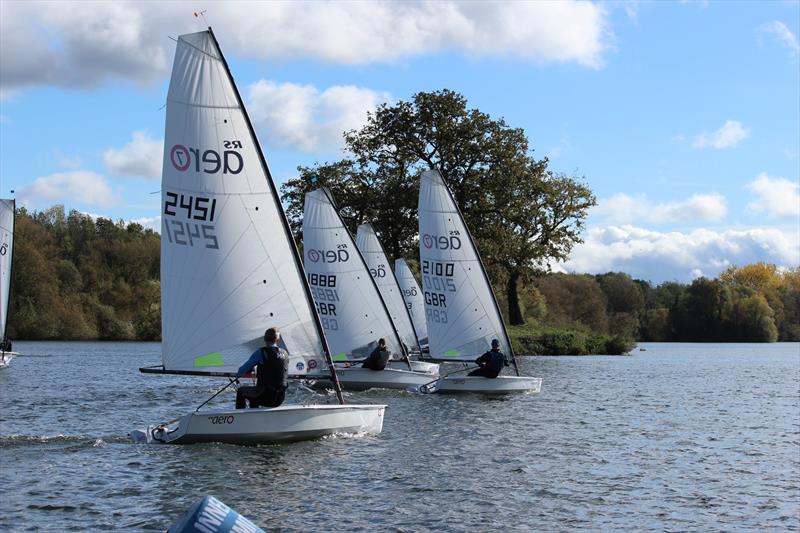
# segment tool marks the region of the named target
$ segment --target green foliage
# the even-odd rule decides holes
[[[487,269],[497,284],[499,274],[503,275],[510,323],[518,324],[523,322],[517,287],[538,270],[545,269],[549,261],[565,259],[580,236],[588,209],[595,204],[595,197],[579,178],[555,173],[547,169],[548,159],[537,160],[531,154],[524,131],[467,106],[466,98],[452,91],[419,92],[409,101],[379,107],[360,130],[347,132],[345,138],[349,159],[299,169],[300,175],[282,186],[282,199],[287,205],[287,212],[296,234],[300,235],[304,193],[324,185],[330,188],[352,232],[359,223],[372,222],[391,258],[416,255],[419,174],[428,169],[438,169],[447,181],[473,235]]]
[[[159,234],[134,223],[127,224],[100,218],[95,221],[88,216],[75,211],[65,214],[63,206],[56,206],[41,212],[29,212],[23,207],[16,213],[9,328],[8,336],[18,339],[49,339],[160,340],[160,292],[158,283],[160,254]]]
[[[509,333],[515,353],[526,355],[621,355],[629,353],[635,346],[635,342],[629,339],[597,332],[584,328],[570,328],[560,329],[547,327],[543,328],[524,326],[509,326]]]

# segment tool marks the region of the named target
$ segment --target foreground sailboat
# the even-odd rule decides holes
[[[438,364],[411,359],[421,355],[420,340],[402,293],[398,280],[390,267],[390,263],[374,229],[371,224],[360,224],[357,229],[356,244],[381,295],[402,342],[408,350],[412,370],[438,375]]]
[[[0,204],[0,329],[2,336],[0,343],[0,368],[8,366],[16,353],[11,350],[11,343],[7,336],[8,313],[12,271],[13,245],[15,214],[15,199],[1,199]]]
[[[338,381],[298,254],[274,184],[240,96],[213,33],[209,30],[179,37],[168,95],[162,188],[161,286],[162,290],[162,373],[205,375],[234,375],[240,365],[263,343],[262,336],[267,327],[279,327],[292,375],[331,380],[340,405],[286,405],[274,408],[210,410],[193,412],[174,421],[131,433],[134,440],[166,443],[223,442],[242,444],[273,443],[313,438],[335,433],[380,433],[385,405],[344,405]]]
[[[501,352],[510,357],[516,376],[499,376],[495,378],[460,376],[444,377],[426,387],[428,391],[454,392],[506,393],[523,391],[540,392],[542,378],[520,376],[515,356],[492,289],[474,243],[458,208],[444,180],[437,170],[424,172],[421,180],[418,210],[419,214],[420,252],[425,308],[431,359],[443,362],[472,362],[489,349],[493,339],[499,339]]]
[[[325,333],[334,355],[334,361],[353,364],[364,360],[376,347],[379,338],[383,338],[392,357],[401,360],[379,372],[353,365],[338,371],[343,389],[360,390],[374,387],[402,389],[419,386],[431,381],[432,374],[413,371],[406,350],[378,289],[359,250],[341,218],[328,191],[323,188],[305,194],[303,225],[303,239],[306,271]]]

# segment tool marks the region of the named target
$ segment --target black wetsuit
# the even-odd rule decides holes
[[[288,385],[288,357],[275,345],[262,348],[262,358],[257,367],[257,384],[253,386],[242,386],[237,390],[236,405],[237,409],[245,408],[248,399],[251,408],[262,407],[276,407],[282,404],[285,398],[285,392]]]
[[[491,350],[478,357],[475,362],[481,367],[469,373],[468,376],[478,376],[490,378],[495,378],[501,373],[503,366],[509,366],[504,354],[498,350]]]
[[[385,348],[382,350],[376,347],[370,355],[363,361],[362,367],[377,371],[384,370],[390,358],[390,352]]]

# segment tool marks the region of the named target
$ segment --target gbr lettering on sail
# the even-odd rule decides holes
[[[163,211],[164,221],[163,227],[169,243],[182,246],[204,246],[205,248],[219,250],[219,244],[216,233],[217,199],[194,193],[165,190]],[[193,147],[178,143],[172,146],[169,151],[169,162],[175,170],[182,173],[187,172],[210,174],[235,175],[240,173],[244,167],[243,158],[241,154],[242,142],[238,140],[223,140],[223,150]]]

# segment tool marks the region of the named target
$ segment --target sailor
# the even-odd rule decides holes
[[[490,378],[496,378],[500,373],[503,367],[509,365],[505,355],[500,350],[500,343],[498,339],[491,340],[491,349],[476,359],[475,362],[480,368],[474,370],[467,375],[470,376],[478,376]]]
[[[257,368],[257,384],[253,386],[242,386],[237,389],[236,408],[241,409],[246,407],[246,400],[249,400],[250,408],[262,407],[278,407],[284,401],[286,389],[288,385],[288,356],[278,346],[280,335],[278,328],[268,328],[264,335],[265,346],[256,350],[244,364],[238,369],[237,378]]]
[[[362,367],[377,371],[384,370],[390,358],[390,354],[386,347],[385,340],[382,338],[378,340],[378,345],[363,362]]]

